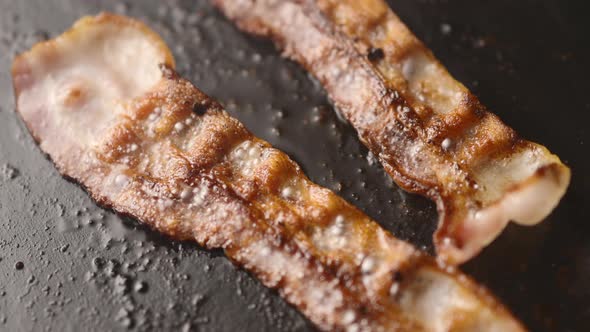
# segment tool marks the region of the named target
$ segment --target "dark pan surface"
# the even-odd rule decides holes
[[[403,193],[393,184],[378,165],[367,160],[367,151],[360,145],[353,131],[335,117],[321,89],[296,65],[281,59],[270,44],[242,35],[205,1],[137,1],[129,3],[93,0],[0,0],[0,331],[103,331],[107,330],[292,331],[314,330],[311,324],[276,295],[225,259],[222,252],[206,251],[193,244],[173,242],[144,227],[97,207],[81,188],[64,180],[38,149],[15,114],[9,67],[15,52],[25,50],[38,40],[59,34],[82,14],[95,14],[102,10],[121,12],[142,19],[164,36],[177,57],[180,72],[208,93],[222,101],[233,115],[242,120],[254,133],[290,154],[313,180],[336,191],[380,222],[385,228],[429,251],[436,218],[434,206],[423,198]],[[500,238],[463,269],[496,293],[532,331],[590,331],[590,219],[588,215],[588,133],[590,54],[590,24],[581,1],[540,1],[391,0],[393,9],[430,46],[452,73],[478,94],[486,105],[525,137],[543,143],[573,168],[572,187],[558,208],[544,223],[532,229],[510,225]]]

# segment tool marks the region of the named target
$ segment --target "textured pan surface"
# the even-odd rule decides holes
[[[96,207],[82,190],[64,181],[51,164],[40,155],[14,113],[8,73],[15,49],[25,50],[46,33],[56,36],[83,14],[95,14],[102,10],[126,9],[110,1],[1,1],[0,142],[1,261],[0,320],[4,329],[59,329],[124,330],[129,323],[138,329],[181,327],[190,321],[195,330],[308,330],[311,326],[278,297],[215,252],[204,251],[189,244],[174,244],[128,221],[123,228],[119,218]],[[140,1],[127,6],[130,15],[142,17],[172,45],[182,73],[224,104],[252,131],[288,153],[301,165],[314,182],[340,190],[343,196],[399,236],[429,249],[436,213],[424,199],[404,194],[391,185],[380,167],[367,165],[366,154],[350,129],[340,124],[329,109],[313,109],[328,104],[323,94],[296,65],[283,61],[271,45],[245,37],[205,3],[196,4],[205,19],[196,20],[186,13],[195,7],[195,1],[181,1],[183,10],[173,10],[175,3]],[[489,108],[528,139],[543,142],[571,166],[574,174],[583,174],[588,157],[581,153],[588,141],[582,116],[588,108],[584,93],[588,88],[584,76],[588,71],[586,42],[578,32],[589,29],[580,16],[584,11],[556,1],[514,3],[507,1],[484,5],[465,1],[436,2],[397,1],[392,7],[419,37],[429,44],[454,75],[467,84]],[[575,179],[563,202],[545,224],[531,230],[512,226],[465,269],[487,283],[533,330],[586,330],[589,303],[586,280],[590,279],[587,213],[583,210],[585,178]],[[451,24],[451,33],[443,34],[444,24]],[[17,261],[25,263],[22,270],[14,269]],[[365,196],[363,186],[374,188]]]

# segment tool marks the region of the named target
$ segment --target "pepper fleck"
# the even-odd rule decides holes
[[[193,106],[193,112],[197,114],[198,115],[203,115],[205,114],[207,110],[209,105],[205,103],[206,104],[198,102]]]
[[[369,61],[374,62],[380,61],[381,60],[385,57],[385,53],[384,52],[381,48],[377,48],[371,47],[369,50],[367,57],[368,57]]]

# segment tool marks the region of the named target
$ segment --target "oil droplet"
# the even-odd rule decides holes
[[[441,33],[444,35],[448,35],[452,32],[452,28],[450,24],[446,23],[444,23],[440,25]]]
[[[372,272],[374,269],[376,265],[376,263],[375,259],[369,256],[368,256],[364,258],[361,265],[361,271],[363,274],[367,274]]]
[[[122,174],[118,174],[115,178],[115,184],[116,184],[121,187],[122,187],[126,186],[129,181],[129,179],[126,175]]]
[[[20,172],[14,167],[8,164],[4,164],[0,170],[1,175],[5,181],[14,179],[19,176]]]
[[[399,283],[397,282],[393,282],[390,288],[389,292],[391,296],[396,296],[399,291]]]
[[[105,265],[105,260],[101,257],[95,257],[92,261],[93,268],[97,271],[102,269]]]
[[[443,150],[447,151],[451,148],[452,144],[452,140],[450,138],[446,138],[442,141],[441,146],[443,149]]]
[[[349,310],[345,312],[342,317],[342,322],[346,325],[353,323],[356,318],[356,315],[354,311],[350,310]]]
[[[292,187],[288,186],[284,188],[283,188],[281,192],[281,196],[285,198],[292,198],[294,194],[294,189]]]
[[[184,123],[180,122],[178,122],[174,125],[174,129],[178,132],[182,131],[183,130],[185,126]]]
[[[134,288],[135,292],[142,293],[146,293],[148,290],[148,284],[144,281],[139,281],[135,283]]]

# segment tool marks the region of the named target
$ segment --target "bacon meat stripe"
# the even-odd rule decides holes
[[[385,169],[403,189],[429,197],[436,202],[439,214],[439,225],[433,239],[440,259],[452,264],[461,263],[471,258],[496,238],[510,220],[523,225],[535,225],[552,211],[566,191],[570,177],[570,170],[543,146],[522,139],[486,109],[468,89],[454,79],[425,46],[419,41],[382,0],[214,0],[215,4],[243,30],[255,34],[270,37],[287,56],[301,64],[321,82],[339,113],[356,129],[361,140],[381,162]]]
[[[175,239],[192,240],[207,248],[222,248],[231,260],[248,270],[266,286],[273,288],[323,330],[372,331],[522,331],[523,327],[488,292],[454,269],[439,265],[406,243],[396,239],[361,212],[330,191],[311,183],[294,162],[266,142],[256,138],[223,110],[221,106],[174,72],[174,61],[170,51],[159,36],[134,19],[108,14],[83,18],[61,36],[37,45],[15,59],[12,70],[18,112],[43,151],[49,155],[61,173],[83,185],[97,202],[130,216]]]

